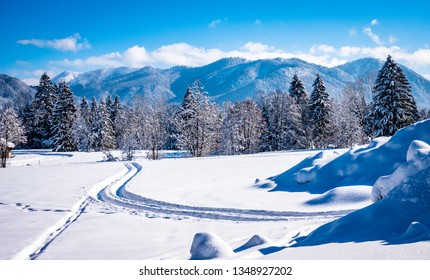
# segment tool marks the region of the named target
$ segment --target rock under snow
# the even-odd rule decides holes
[[[224,241],[218,236],[212,233],[197,233],[194,237],[190,251],[192,260],[204,260],[216,258],[228,257],[234,253],[231,247]]]

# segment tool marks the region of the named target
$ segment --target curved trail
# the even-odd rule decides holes
[[[14,260],[22,259],[20,260],[36,259],[49,245],[53,241],[74,222],[78,219],[90,202],[95,199],[100,190],[117,185],[122,185],[136,174],[129,164],[125,164],[125,168],[120,172],[92,186],[86,195],[82,197],[79,201],[74,204],[65,216],[39,236],[36,240],[18,252],[13,258]]]
[[[221,208],[191,206],[171,203],[166,202],[143,197],[131,192],[127,188],[127,184],[135,175],[141,171],[142,167],[138,163],[134,163],[129,167],[134,175],[122,184],[113,184],[101,190],[97,196],[98,200],[122,207],[132,209],[140,212],[157,214],[165,217],[178,219],[185,218],[210,219],[215,220],[244,221],[283,221],[305,219],[332,218],[342,216],[351,212],[353,210],[348,210],[321,212],[304,212],[278,211],[247,209]]]

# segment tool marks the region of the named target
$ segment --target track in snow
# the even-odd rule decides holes
[[[221,208],[205,207],[200,207],[177,204],[156,200],[140,196],[127,190],[127,184],[137,173],[141,171],[142,167],[138,163],[133,163],[131,168],[135,169],[133,176],[121,185],[117,184],[113,184],[100,191],[97,197],[100,201],[109,203],[118,206],[144,213],[153,213],[164,217],[176,219],[185,218],[210,219],[215,220],[244,221],[283,221],[305,219],[332,218],[342,216],[352,212],[352,210],[348,210],[321,212],[305,212],[277,211],[246,209]]]
[[[125,165],[126,169],[119,173],[112,176],[107,179],[92,186],[88,193],[72,206],[68,214],[66,215],[54,225],[49,228],[32,243],[24,248],[14,256],[14,259],[34,260],[48,247],[50,243],[72,224],[73,222],[77,220],[91,201],[95,199],[100,190],[117,185],[122,185],[127,182],[136,174],[137,170],[127,163]]]

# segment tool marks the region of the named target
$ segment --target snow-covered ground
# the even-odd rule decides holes
[[[52,153],[48,151],[17,151],[8,168],[0,170],[0,259],[197,259],[216,258],[239,259],[430,259],[430,147],[424,143],[430,143],[430,122],[424,122],[403,130],[391,138],[377,139],[368,146],[349,150],[276,152],[251,155],[198,158],[166,158],[159,161],[149,161],[140,156],[134,163],[114,162],[102,162],[103,153]],[[372,198],[383,198],[373,204]]]

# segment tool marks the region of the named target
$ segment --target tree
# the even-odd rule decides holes
[[[7,149],[11,146],[17,145],[26,142],[26,138],[23,126],[15,111],[11,108],[7,108],[2,112],[0,114],[0,159],[1,157],[0,167],[5,168],[7,159]]]
[[[222,133],[221,146],[222,152],[228,154],[244,154],[255,153],[260,149],[261,143],[261,138],[264,127],[263,116],[260,109],[253,100],[248,99],[242,102],[237,101],[234,105],[228,102],[224,106],[224,111],[223,124],[221,128]]]
[[[105,100],[102,98],[99,105],[94,125],[93,126],[93,132],[95,137],[94,142],[95,140],[95,149],[98,151],[104,151],[114,149],[117,145],[113,128],[113,125],[109,115],[109,112],[106,106]]]
[[[33,148],[48,148],[52,146],[52,114],[55,102],[55,97],[56,89],[49,76],[45,72],[41,77],[35,95],[35,97],[32,103],[31,109],[29,113],[27,126],[28,128],[28,144]]]
[[[144,138],[144,144],[150,151],[148,158],[155,160],[160,159],[160,151],[164,146],[166,142],[168,137],[167,130],[167,126],[168,106],[166,100],[159,98],[153,98],[151,99],[147,98],[145,104],[145,109],[144,128],[145,133]]]
[[[379,72],[373,88],[372,117],[374,121],[374,136],[391,136],[399,129],[409,125],[415,122],[419,119],[419,116],[415,100],[411,93],[411,88],[404,72],[392,58],[389,54],[387,59]]]
[[[308,107],[308,113],[313,139],[313,145],[317,148],[327,148],[331,144],[332,144],[334,133],[333,114],[331,102],[323,81],[318,73],[316,79],[312,86],[313,90],[310,97]]]
[[[364,98],[364,95],[358,92],[353,85],[348,85],[345,89],[342,94],[340,101],[337,104],[334,116],[337,128],[336,139],[336,147],[351,147],[355,145],[361,145],[367,143],[367,137],[365,131],[365,118],[367,105]]]
[[[116,125],[118,128],[118,145],[122,152],[124,159],[130,161],[134,159],[135,150],[136,150],[142,147],[139,138],[140,131],[141,129],[139,125],[139,116],[136,112],[136,109],[133,107],[126,107],[120,111],[116,118]]]
[[[293,100],[297,108],[292,108],[293,110],[297,109],[299,113],[300,117],[300,123],[296,126],[300,128],[299,135],[301,143],[302,143],[301,148],[310,148],[312,140],[312,137],[309,125],[309,120],[307,106],[309,102],[309,98],[306,92],[303,83],[296,73],[293,77],[289,90],[290,96]]]
[[[298,106],[294,101],[294,99],[284,92],[278,90],[270,94],[263,97],[261,103],[262,112],[264,117],[265,125],[263,136],[263,150],[270,151],[292,149],[300,149],[305,147],[304,133]]]
[[[91,111],[87,99],[83,97],[79,106],[78,115],[75,127],[76,134],[75,135],[75,140],[77,144],[78,151],[90,151],[91,147],[90,141],[92,130],[92,124]]]
[[[77,118],[77,110],[76,106],[74,102],[74,95],[73,93],[65,82],[59,84],[57,95],[57,99],[53,110],[52,125],[53,141],[53,145],[54,151],[62,152],[67,151],[76,151],[77,149],[75,138],[75,125]]]
[[[218,140],[220,133],[219,129],[221,124],[220,111],[218,107],[215,103],[209,102],[209,100],[203,86],[200,81],[196,79],[191,86],[188,87],[180,110],[175,119],[175,125],[178,131],[177,138],[177,144],[179,148],[188,150],[192,156],[199,157],[206,156],[217,149]]]

